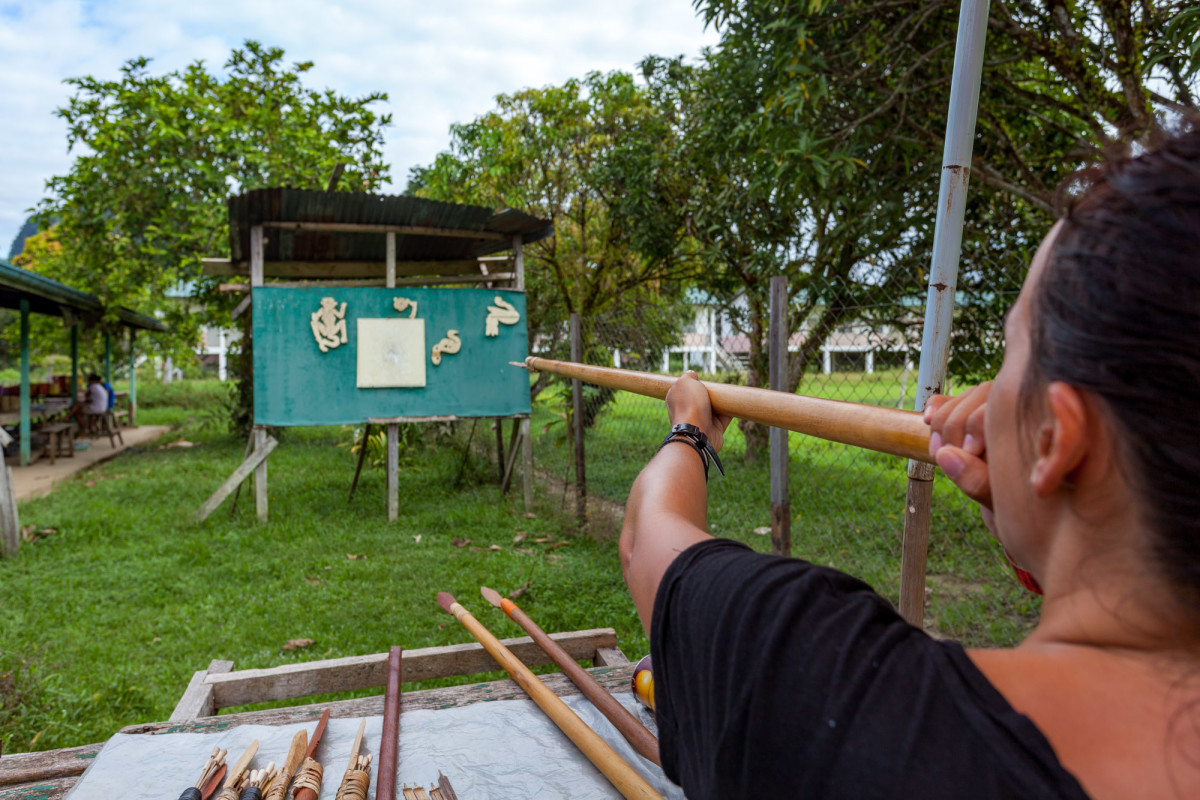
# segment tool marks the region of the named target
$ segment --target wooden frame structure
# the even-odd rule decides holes
[[[121,734],[151,735],[181,732],[209,733],[242,724],[287,725],[312,722],[326,708],[333,719],[383,715],[383,694],[326,703],[216,715],[233,701],[242,704],[385,686],[387,671],[387,653],[284,665],[269,669],[233,671],[233,662],[216,660],[193,676],[169,721],[126,726]],[[0,800],[59,800],[66,795],[105,744],[97,743],[74,748],[0,756]],[[550,634],[553,639],[576,659],[594,663],[587,671],[610,692],[629,691],[634,666],[617,646],[613,628]],[[404,682],[500,670],[499,666],[477,642],[404,651],[402,659]],[[528,698],[516,682],[508,679],[404,693],[401,714],[416,710],[435,710],[477,703]],[[549,658],[528,636],[503,641],[527,665],[549,664]],[[539,678],[560,697],[582,693],[563,673],[550,673]]]
[[[265,287],[267,278],[293,279],[269,286],[381,286],[385,288],[466,285],[525,292],[523,245],[553,235],[550,223],[511,209],[493,214],[490,210],[412,198],[391,198],[343,193],[268,189],[229,199],[233,259],[204,259],[204,273],[211,276],[248,276],[249,282],[222,284],[223,290],[249,292],[244,305],[249,306],[256,288]],[[515,468],[517,451],[523,451],[523,500],[527,510],[532,504],[532,440],[529,414],[495,418],[501,489],[506,492]],[[399,514],[398,448],[400,424],[433,420],[432,417],[395,417],[367,419],[367,425],[382,425],[386,431],[388,520],[397,521]],[[268,519],[267,427],[255,424],[245,463],[256,462],[253,470],[256,513],[260,523]],[[403,224],[384,220],[374,204],[359,205],[364,198],[389,204],[398,216],[447,219],[449,225]],[[245,478],[231,484],[236,473],[196,513],[195,520],[204,520]],[[509,458],[504,459],[503,419],[513,419]],[[383,263],[370,257],[378,252],[366,239],[384,236]],[[319,219],[264,219],[264,208],[277,215],[291,213]],[[398,241],[401,236],[416,255],[400,258]],[[331,218],[338,216],[372,216],[372,222],[351,222]],[[498,258],[489,255],[508,248],[512,255]],[[277,232],[278,242],[269,242],[270,232]],[[296,256],[297,251],[311,255],[308,260]],[[356,469],[351,498],[359,475]],[[269,248],[277,258],[268,260]],[[479,211],[486,216],[482,226]]]

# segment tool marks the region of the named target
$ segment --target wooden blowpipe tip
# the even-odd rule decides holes
[[[485,586],[481,586],[481,594],[484,599],[494,607],[500,608],[502,604],[502,596],[495,590]]]
[[[455,598],[450,594],[446,592],[437,592],[437,603],[442,609],[448,613],[452,613],[451,608],[456,602]]]
[[[526,363],[513,361],[509,361],[508,364],[512,366],[517,367],[524,369],[531,370],[531,368]]]

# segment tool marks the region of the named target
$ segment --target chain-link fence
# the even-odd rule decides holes
[[[788,435],[792,555],[858,575],[895,602],[898,597],[907,476],[906,460],[793,433]],[[670,315],[650,306],[581,320],[579,358],[586,363],[673,374],[693,368],[706,380],[767,385],[765,327],[743,298],[723,302],[694,291]],[[893,298],[886,307],[856,307],[842,314],[837,325],[821,330],[822,305],[793,298],[788,346],[796,388],[800,394],[912,410],[915,403],[923,298]],[[924,622],[930,631],[976,645],[1010,645],[1020,640],[1035,621],[1038,600],[1019,586],[974,507],[940,472],[934,482]],[[632,483],[668,430],[665,405],[656,399],[585,385],[583,465],[592,526],[617,520]],[[713,534],[742,540],[763,551],[771,550],[771,501],[767,430],[736,421],[726,434],[722,456],[728,475],[722,478],[713,470],[710,478],[709,522]],[[577,454],[573,444],[570,382],[554,379],[534,403],[534,450],[538,470],[562,490],[561,502],[567,514],[583,513],[574,496]],[[992,350],[980,349],[972,377],[992,371],[1000,334],[997,318]],[[565,343],[536,354],[566,359]],[[948,391],[959,391],[965,382],[952,379]],[[959,300],[969,314],[972,299],[965,294]],[[751,332],[757,330],[764,343],[755,348]]]

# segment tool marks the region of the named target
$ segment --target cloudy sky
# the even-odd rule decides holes
[[[353,95],[385,90],[390,101],[376,110],[393,114],[384,149],[396,190],[401,191],[410,166],[427,162],[446,145],[449,124],[469,120],[491,108],[493,96],[526,87],[558,83],[591,70],[631,69],[646,54],[693,56],[718,37],[696,18],[689,0],[304,0],[18,0],[0,0],[0,256],[4,256],[28,209],[43,196],[46,179],[70,169],[64,125],[53,113],[71,96],[63,79],[85,75],[115,79],[121,63],[140,54],[154,59],[155,72],[175,70],[201,58],[215,69],[247,38],[286,49],[288,62],[310,60],[316,63],[305,79],[308,86]]]

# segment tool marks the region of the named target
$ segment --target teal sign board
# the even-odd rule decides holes
[[[524,293],[503,290],[305,287],[289,288],[267,286],[253,289],[255,424],[278,426],[352,424],[380,418],[439,416],[480,417],[506,416],[531,412],[528,373],[507,363],[524,361],[527,351]]]

